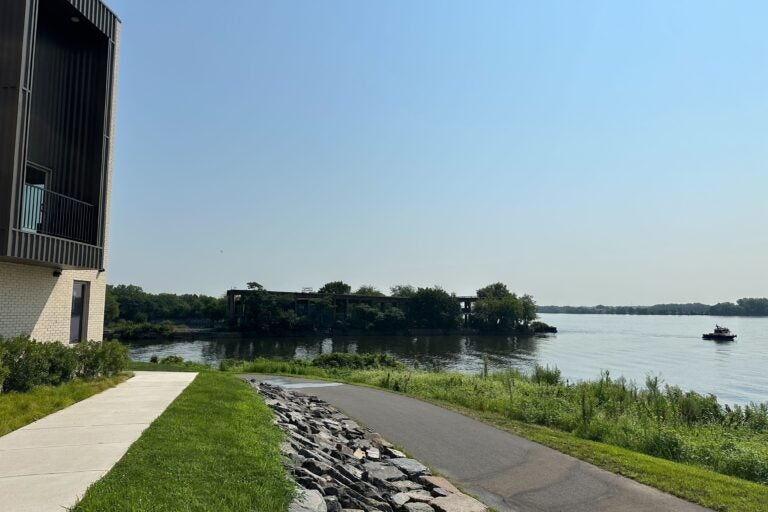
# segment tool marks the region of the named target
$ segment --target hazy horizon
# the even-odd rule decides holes
[[[198,1],[107,0],[123,22],[108,277],[110,284],[138,284],[146,290],[217,295],[255,280],[270,289],[297,290],[340,279],[353,285],[371,284],[386,292],[392,284],[436,285],[463,295],[499,280],[518,293],[531,293],[540,305],[649,305],[658,303],[717,302],[768,295],[768,273],[762,271],[768,258],[768,171],[768,43],[764,27],[768,5],[761,2],[646,2],[635,4],[596,1],[500,2],[274,2],[234,0],[221,7]]]

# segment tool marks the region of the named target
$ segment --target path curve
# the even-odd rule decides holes
[[[303,379],[249,374],[242,376],[247,379],[266,380],[286,383],[298,392],[317,396],[402,447],[419,460],[431,466],[468,491],[499,511],[532,512],[704,512],[709,510],[574,458],[549,448],[495,428],[471,418],[419,400],[381,390],[342,384],[336,385]]]

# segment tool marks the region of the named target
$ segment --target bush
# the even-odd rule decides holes
[[[44,383],[55,386],[70,381],[73,377],[77,369],[78,363],[77,359],[73,350],[63,344],[57,343],[46,343],[44,344],[38,344],[44,358],[48,359],[47,381]]]
[[[2,392],[4,382],[10,371],[8,367],[4,363],[4,348],[2,342],[2,337],[0,337],[0,392]]]
[[[561,373],[559,369],[555,367],[550,369],[549,366],[544,367],[537,364],[536,363],[532,377],[533,382],[541,384],[556,385],[561,384]]]
[[[27,391],[36,386],[47,384],[48,372],[50,364],[41,346],[27,337],[16,337],[3,342],[3,365],[9,369],[8,374],[4,381],[3,387],[4,391]]]
[[[128,348],[115,340],[102,342],[99,353],[100,365],[100,373],[104,376],[112,376],[117,374],[124,370],[128,365],[130,361]]]
[[[0,391],[11,391],[26,392],[37,386],[44,385],[56,386],[71,381],[74,377],[89,378],[115,375],[127,367],[129,361],[128,348],[115,341],[99,343],[93,341],[80,343],[72,347],[58,343],[40,343],[23,336],[0,341]]]
[[[182,357],[175,355],[170,355],[160,359],[159,363],[163,365],[177,365],[182,364],[184,363],[184,359]]]
[[[313,366],[322,368],[339,369],[362,369],[385,368],[401,368],[402,364],[395,357],[385,354],[358,354],[334,352],[328,354],[324,354],[317,357],[311,362]]]

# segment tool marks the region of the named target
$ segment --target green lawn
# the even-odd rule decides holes
[[[272,413],[261,399],[245,382],[230,374],[215,372],[199,373],[195,380],[147,430],[110,472],[90,488],[74,511],[252,511],[277,512],[286,510],[291,500],[293,488],[281,463],[279,447],[283,435],[272,422]]]
[[[113,377],[90,380],[75,380],[59,386],[42,386],[25,393],[12,392],[5,394],[0,394],[0,436],[15,430],[73,404],[114,386],[126,380],[130,375],[120,375]]]

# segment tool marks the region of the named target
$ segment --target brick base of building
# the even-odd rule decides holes
[[[103,337],[103,327],[106,284],[106,273],[93,270],[62,270],[60,276],[55,276],[53,268],[11,263],[0,262],[0,336],[7,338],[19,335],[28,335],[39,341],[68,343],[70,339],[70,332],[73,286],[75,281],[88,282],[88,296],[85,329],[87,339],[101,341]]]

